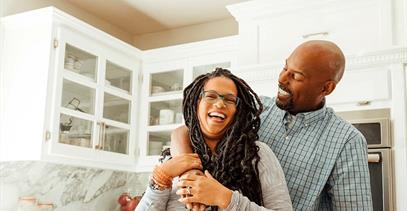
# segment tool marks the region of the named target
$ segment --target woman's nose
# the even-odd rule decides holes
[[[222,98],[219,97],[215,103],[214,105],[218,108],[222,108],[226,107],[225,103]]]

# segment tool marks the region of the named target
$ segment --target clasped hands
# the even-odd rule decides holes
[[[176,156],[160,165],[162,169],[168,176],[175,177],[181,175],[177,185],[178,189],[176,194],[182,197],[178,200],[186,205],[187,208],[196,211],[205,210],[205,206],[217,206],[221,208],[226,208],[229,204],[233,192],[224,186],[215,179],[212,176],[208,171],[202,172],[202,165],[198,155],[194,153],[189,153]]]

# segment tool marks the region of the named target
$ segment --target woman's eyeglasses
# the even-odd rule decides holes
[[[215,91],[211,90],[207,90],[209,91],[202,91],[201,96],[207,103],[215,104],[221,98],[226,105],[235,106],[237,107],[239,103],[240,99],[232,94],[221,95]]]

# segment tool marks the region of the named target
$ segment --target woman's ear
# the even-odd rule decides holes
[[[322,92],[323,95],[326,96],[330,94],[334,90],[336,86],[336,82],[334,80],[330,80],[328,81],[324,84],[324,86]]]

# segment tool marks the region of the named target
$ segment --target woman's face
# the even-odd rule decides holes
[[[221,139],[228,127],[232,122],[235,114],[237,105],[236,98],[238,94],[236,86],[232,80],[228,78],[224,77],[216,77],[207,81],[204,87],[204,93],[201,97],[198,103],[198,117],[201,129],[205,138],[210,139]]]

